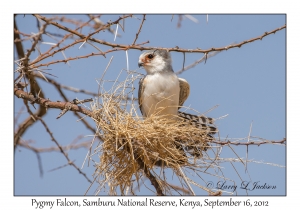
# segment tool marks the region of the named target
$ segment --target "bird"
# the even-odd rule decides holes
[[[154,49],[142,53],[139,57],[138,66],[144,68],[147,74],[139,80],[138,101],[140,110],[144,118],[149,117],[154,114],[167,118],[171,118],[175,116],[178,116],[193,125],[205,130],[209,139],[214,138],[211,136],[217,132],[217,128],[213,125],[214,121],[213,118],[203,116],[199,116],[179,111],[190,94],[190,85],[186,80],[177,76],[174,72],[172,66],[172,59],[170,54],[167,50],[161,49]],[[188,146],[183,148],[190,154],[194,156],[201,156],[202,152],[195,146]]]

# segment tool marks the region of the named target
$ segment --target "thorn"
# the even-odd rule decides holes
[[[37,108],[34,106],[34,102],[31,102],[31,104],[34,108],[35,109]]]

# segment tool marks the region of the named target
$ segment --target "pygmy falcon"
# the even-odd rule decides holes
[[[146,71],[147,75],[141,79],[139,83],[138,100],[141,113],[146,118],[153,114],[162,115],[168,119],[177,115],[180,117],[189,121],[200,129],[206,130],[208,136],[211,137],[211,135],[217,132],[217,128],[208,124],[213,124],[213,119],[203,116],[194,115],[178,111],[181,108],[188,97],[190,92],[190,85],[185,79],[177,77],[172,68],[172,61],[170,53],[166,50],[155,49],[142,53],[139,58],[138,65],[139,67],[143,66]],[[188,148],[188,150],[194,150],[189,152],[190,154],[197,155],[195,148]]]

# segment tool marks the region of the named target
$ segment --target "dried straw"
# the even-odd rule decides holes
[[[181,179],[185,176],[180,172],[179,167],[187,166],[190,168],[199,168],[199,164],[196,157],[189,155],[185,150],[196,145],[200,152],[198,158],[202,158],[202,152],[209,148],[209,139],[205,131],[198,128],[185,121],[177,116],[170,118],[153,115],[145,119],[141,118],[138,114],[138,106],[136,101],[128,99],[128,95],[133,94],[133,83],[141,76],[132,76],[132,71],[124,81],[114,83],[109,91],[104,90],[104,80],[100,81],[100,93],[101,97],[94,101],[91,107],[94,113],[96,123],[103,141],[100,146],[96,149],[95,153],[99,154],[100,161],[96,168],[96,173],[101,177],[106,177],[102,180],[98,180],[101,189],[107,183],[110,188],[110,194],[116,194],[116,188],[120,189],[121,194],[126,194],[126,189],[132,188],[134,176],[137,182],[144,173],[138,161],[142,162],[144,167],[153,172],[157,166],[164,168],[171,168]],[[155,174],[155,176],[160,186],[166,191],[169,185],[163,182],[162,178]]]

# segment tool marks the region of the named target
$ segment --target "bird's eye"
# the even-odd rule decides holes
[[[151,59],[155,56],[153,54],[149,54],[147,57],[150,59]]]

